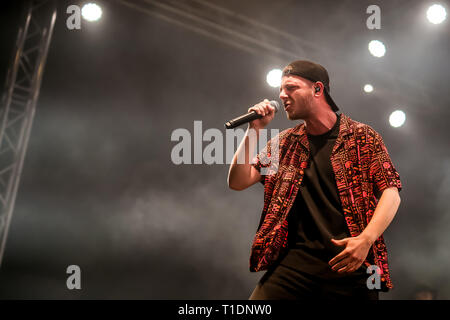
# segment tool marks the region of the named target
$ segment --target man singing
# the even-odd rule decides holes
[[[268,142],[265,148],[250,162],[249,157],[255,150],[257,142],[251,136],[248,130],[233,159],[228,176],[228,184],[231,189],[242,190],[258,182],[264,183],[264,207],[258,229],[253,242],[250,260],[250,272],[266,270],[249,299],[305,299],[309,298],[334,299],[350,298],[378,300],[378,290],[386,291],[393,287],[389,273],[386,248],[382,234],[394,218],[400,203],[399,191],[402,187],[399,175],[394,167],[381,136],[369,126],[353,120],[341,113],[331,97],[328,72],[323,66],[309,61],[299,60],[291,63],[284,68],[279,96],[283,103],[288,119],[305,121],[286,130]],[[275,111],[267,99],[248,109],[264,117],[251,121],[249,126],[257,135],[274,117]],[[277,171],[269,174],[261,169],[274,164],[266,160],[274,158],[270,150],[278,142],[278,156]],[[245,163],[239,164],[237,159],[245,159]]]

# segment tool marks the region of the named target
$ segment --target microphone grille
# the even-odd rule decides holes
[[[278,101],[272,100],[271,99],[270,104],[271,106],[275,108],[275,112],[278,112],[280,108],[280,105]]]

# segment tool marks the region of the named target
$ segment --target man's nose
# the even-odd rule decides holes
[[[279,97],[280,99],[287,98],[287,96],[283,88],[280,92]]]

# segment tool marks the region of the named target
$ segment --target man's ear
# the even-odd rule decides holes
[[[315,84],[314,82],[314,87],[315,93],[321,93],[319,92],[323,91],[324,86],[323,85],[321,82],[316,82]]]

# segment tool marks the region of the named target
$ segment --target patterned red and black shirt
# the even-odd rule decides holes
[[[351,236],[358,236],[365,228],[371,220],[381,194],[386,188],[395,187],[400,191],[402,187],[399,175],[390,158],[381,136],[374,129],[367,125],[353,120],[341,113],[339,133],[330,157],[344,216]],[[253,160],[253,166],[261,172],[264,185],[264,206],[259,225],[252,246],[250,261],[250,271],[254,272],[264,270],[271,266],[288,247],[288,214],[292,206],[304,176],[304,170],[309,167],[309,145],[304,122],[295,127],[285,130],[269,141],[265,147]],[[393,287],[389,273],[387,251],[382,235],[373,244],[365,261],[365,265],[378,265],[382,287],[387,290]],[[274,171],[264,174],[261,168],[276,167]],[[274,158],[271,153],[278,152],[277,164],[272,163]]]

